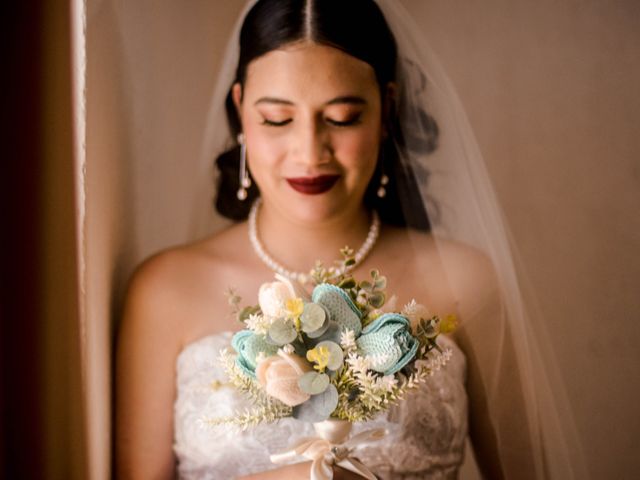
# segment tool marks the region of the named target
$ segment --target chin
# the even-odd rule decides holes
[[[328,201],[329,199],[312,198],[308,199],[302,198],[291,205],[291,212],[299,221],[312,223],[325,221],[341,213],[342,212],[344,203],[336,201]]]
[[[326,221],[341,214],[349,203],[349,198],[344,195],[336,194],[339,192],[328,192],[318,195],[305,195],[293,192],[293,195],[281,200],[282,207],[288,212],[298,221],[305,223],[316,223]]]

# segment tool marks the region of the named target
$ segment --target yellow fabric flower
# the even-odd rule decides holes
[[[304,308],[304,301],[300,298],[292,298],[285,301],[285,309],[288,317],[293,319],[297,319],[302,315]]]
[[[445,334],[453,332],[457,328],[458,322],[457,318],[455,314],[449,314],[441,321],[440,325],[440,329],[441,333],[445,333]]]
[[[306,357],[308,361],[315,363],[314,368],[320,372],[324,372],[328,364],[329,359],[330,355],[329,349],[325,346],[319,346],[307,351]]]

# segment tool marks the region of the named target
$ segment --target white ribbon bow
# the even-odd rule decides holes
[[[320,437],[302,438],[285,452],[271,455],[270,458],[273,463],[286,463],[298,456],[302,456],[312,461],[310,476],[310,480],[333,480],[333,474],[332,465],[338,465],[360,475],[369,480],[376,480],[376,476],[363,464],[350,456],[355,447],[362,443],[379,440],[386,435],[386,431],[382,429],[372,429],[357,434],[342,444],[335,444]]]

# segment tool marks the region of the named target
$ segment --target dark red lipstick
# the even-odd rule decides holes
[[[331,189],[341,176],[339,175],[319,175],[321,176],[309,177],[286,178],[286,180],[293,189],[301,193],[309,195],[315,195],[323,193]]]

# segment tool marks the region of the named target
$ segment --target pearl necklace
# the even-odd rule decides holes
[[[309,282],[309,275],[299,272],[290,271],[274,259],[267,253],[258,236],[257,227],[257,215],[261,202],[261,198],[256,199],[251,208],[248,219],[248,224],[249,238],[254,251],[257,255],[271,270],[292,280],[296,280],[304,284]],[[377,213],[374,209],[372,212],[372,219],[366,239],[354,256],[354,263],[345,269],[344,272],[352,270],[358,266],[368,255],[378,239],[380,227],[380,220]]]

